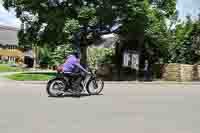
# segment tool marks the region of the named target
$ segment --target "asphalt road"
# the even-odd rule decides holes
[[[11,81],[0,79],[0,133],[78,133],[146,133],[200,133],[200,85],[196,84],[195,85],[173,84],[106,84],[103,93],[103,95],[77,98],[68,97],[62,98],[52,98],[47,96],[45,89],[45,84],[35,84]]]

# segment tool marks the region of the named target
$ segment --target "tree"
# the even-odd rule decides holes
[[[174,30],[175,41],[174,45],[171,46],[169,50],[170,50],[170,62],[177,63],[190,64],[194,64],[199,62],[200,58],[200,53],[199,55],[200,47],[200,43],[199,39],[200,33],[200,25],[199,20],[195,20],[197,21],[191,19],[190,16],[187,16],[187,21],[185,22],[183,22],[177,25],[175,31]]]
[[[39,63],[41,67],[43,67],[47,68],[49,63],[49,61],[51,58],[51,54],[49,52],[47,47],[42,47],[44,48],[39,48],[39,53],[38,51],[39,55],[39,62],[37,63]]]
[[[59,45],[54,51],[50,53],[51,55],[49,63],[51,67],[56,66],[60,66],[58,65],[63,64],[66,58],[70,53],[74,51],[74,49],[70,46],[72,45]]]
[[[101,31],[105,29],[106,26],[109,30],[112,25],[121,23],[122,26],[120,34],[124,41],[125,46],[137,49],[141,52],[144,46],[145,37],[149,38],[153,38],[162,27],[162,23],[163,23],[165,19],[169,19],[175,12],[176,4],[176,0],[108,0],[70,0],[66,1],[62,0],[16,0],[4,0],[4,6],[6,9],[15,8],[18,17],[27,27],[22,29],[19,33],[20,43],[21,45],[34,44],[42,45],[43,44],[48,44],[53,51],[57,45],[69,44],[69,41],[71,44],[72,39],[71,35],[82,27],[83,31],[80,45],[84,49],[80,50],[85,54],[85,48],[92,43],[95,39],[91,38],[98,38],[97,31]],[[161,28],[152,28],[151,26],[159,23]],[[93,30],[92,33],[86,31],[91,27],[99,30]],[[154,17],[162,18],[160,22],[159,20]],[[65,28],[69,26],[75,28]],[[159,37],[162,34],[158,34]],[[152,47],[156,47],[153,44]],[[119,52],[122,50],[120,48]]]

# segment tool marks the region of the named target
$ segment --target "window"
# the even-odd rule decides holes
[[[123,66],[126,67],[130,67],[130,68],[138,70],[139,68],[139,54],[137,52],[131,51],[126,51],[125,53],[124,51],[123,58]]]

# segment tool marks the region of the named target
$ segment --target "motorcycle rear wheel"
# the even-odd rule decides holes
[[[50,80],[47,84],[47,88],[46,89],[49,96],[54,97],[58,97],[63,95],[65,91],[66,87],[66,81],[64,79],[58,78],[54,78],[56,79]]]

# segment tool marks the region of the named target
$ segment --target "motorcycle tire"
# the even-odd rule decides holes
[[[61,78],[56,78],[51,80],[47,83],[47,85],[46,90],[49,96],[54,97],[58,97],[62,96],[66,87],[66,85],[67,85],[65,80]],[[61,87],[61,86],[57,86],[60,87],[60,88],[57,88],[57,90],[60,92],[54,93],[50,90],[52,89],[56,89],[55,88],[52,88],[52,84],[56,82],[56,81],[63,85],[61,89]]]
[[[104,87],[104,81],[100,79],[92,79],[90,80],[89,80],[87,84],[86,89],[90,96],[91,95],[99,95],[102,91]],[[96,84],[98,83],[96,82],[100,83],[100,86]],[[91,88],[92,85],[93,88]]]

